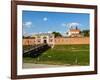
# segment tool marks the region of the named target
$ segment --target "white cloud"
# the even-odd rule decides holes
[[[32,27],[32,22],[30,21],[23,23],[23,27],[30,28]]]
[[[24,29],[23,34],[26,34],[26,31]]]
[[[79,23],[75,22],[70,22],[72,23],[62,23],[61,25],[65,27],[69,27],[74,26],[72,27],[77,26],[83,26]]]
[[[48,33],[52,33],[52,31],[48,31]]]
[[[68,22],[67,27],[73,27],[80,26],[82,24],[75,22],[71,22],[73,23],[69,23]]]
[[[46,17],[44,17],[43,20],[46,21],[49,19]]]
[[[68,25],[64,23],[60,24],[65,27]]]

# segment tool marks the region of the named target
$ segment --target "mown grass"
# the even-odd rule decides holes
[[[29,63],[42,64],[46,64],[61,65],[66,65],[70,66],[75,65],[89,65],[89,45],[84,45],[86,44],[82,45],[57,45],[53,48],[51,48],[43,53],[42,52],[42,56],[41,54],[40,56],[36,58],[24,57],[23,60],[24,63]]]

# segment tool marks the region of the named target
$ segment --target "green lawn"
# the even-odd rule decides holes
[[[70,65],[68,66],[75,65],[89,65],[89,45],[57,45],[53,48],[51,48],[43,53],[41,54],[43,55],[41,55],[37,58],[24,57],[23,60],[23,62],[28,63],[43,64],[47,64],[62,65]]]

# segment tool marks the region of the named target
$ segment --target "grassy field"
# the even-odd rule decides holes
[[[29,63],[42,64],[46,64],[61,65],[65,65],[69,66],[76,65],[89,65],[89,45],[57,45],[53,48],[51,48],[43,53],[42,52],[42,56],[41,54],[40,56],[36,58],[24,57],[23,60],[24,63]]]

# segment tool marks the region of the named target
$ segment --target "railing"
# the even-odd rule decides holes
[[[37,57],[42,53],[50,48],[51,47],[47,45],[49,44],[40,44],[32,46],[27,46],[26,50],[24,46],[23,55],[25,57]]]

